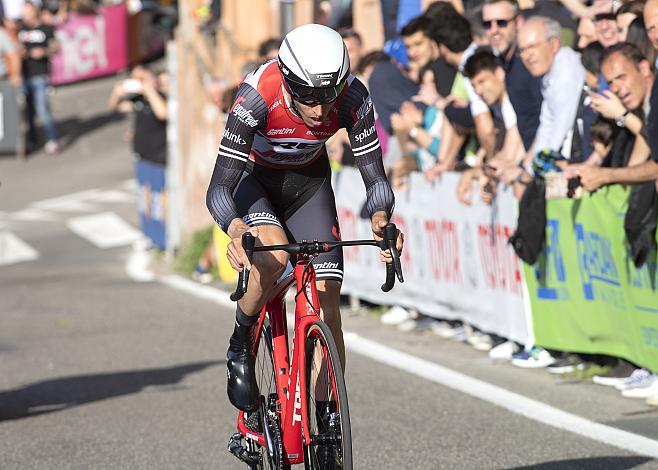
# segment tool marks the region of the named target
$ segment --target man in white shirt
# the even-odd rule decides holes
[[[571,152],[571,142],[574,125],[584,84],[585,71],[580,60],[580,54],[567,47],[562,46],[560,40],[560,24],[551,18],[535,16],[528,19],[520,29],[518,37],[518,48],[522,61],[532,76],[542,77],[542,102],[539,127],[533,144],[523,159],[525,167],[529,168],[536,153],[547,150],[559,152],[568,159]],[[510,166],[504,166],[497,169],[497,174],[503,182],[510,183],[519,177],[522,168]]]

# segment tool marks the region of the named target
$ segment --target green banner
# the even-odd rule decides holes
[[[643,267],[636,269],[629,255],[623,225],[630,189],[618,185],[605,187],[578,200],[567,199],[547,201],[546,248],[534,266],[525,265],[525,275],[531,302],[533,330],[536,342],[540,346],[561,351],[611,355],[623,358],[654,371],[658,371],[658,299],[656,267],[656,253],[652,253]]]

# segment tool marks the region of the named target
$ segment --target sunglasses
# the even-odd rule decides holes
[[[338,86],[331,88],[314,88],[301,86],[297,87],[288,87],[289,90],[293,98],[301,104],[307,105],[330,104],[337,100],[345,85],[345,83],[343,83]]]
[[[511,18],[509,19],[501,19],[487,20],[483,21],[483,25],[485,29],[491,29],[491,28],[495,22],[497,27],[502,28],[504,28],[508,26],[508,24],[515,18]]]

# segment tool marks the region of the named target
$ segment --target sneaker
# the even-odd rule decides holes
[[[382,324],[389,325],[399,325],[413,318],[410,311],[400,306],[393,306],[381,316],[380,320]]]
[[[441,326],[432,327],[432,331],[438,335],[443,338],[450,339],[466,339],[466,333],[464,332],[464,328],[461,324],[457,323],[441,322],[446,324]]]
[[[59,151],[59,145],[57,141],[55,140],[49,140],[45,145],[44,150],[45,148],[45,153],[48,155],[55,155],[60,152]]]
[[[487,352],[491,350],[493,346],[493,339],[490,335],[481,333],[480,335],[470,337],[468,340],[475,350]]]
[[[424,316],[414,319],[410,319],[398,325],[397,328],[400,331],[406,332],[415,331],[425,331],[431,329],[431,325],[436,322],[431,318]]]
[[[547,371],[552,374],[557,374],[555,375],[563,374],[572,373],[576,371],[580,371],[585,369],[586,365],[582,359],[576,355],[569,354],[563,358],[558,359],[551,365],[547,367]]]
[[[619,360],[617,366],[605,374],[593,376],[592,381],[596,384],[607,386],[614,386],[622,382],[629,377],[637,368],[625,360]]]
[[[489,358],[496,360],[511,360],[514,354],[518,353],[521,349],[519,345],[512,341],[507,341],[493,347],[489,352]]]
[[[646,404],[658,407],[658,393],[655,394],[646,399]]]
[[[512,364],[518,367],[525,368],[543,368],[553,364],[555,360],[548,351],[540,347],[534,346],[529,350],[520,352],[512,356]]]
[[[639,398],[646,399],[652,397],[658,393],[658,378],[655,374],[651,374],[651,376],[644,381],[645,386],[639,386],[632,388],[626,389],[622,391],[622,396],[629,398]]]
[[[636,388],[642,388],[646,386],[651,384],[652,380],[651,379],[653,375],[648,370],[640,368],[642,369],[637,369],[627,378],[621,382],[615,385],[615,388],[620,391]]]

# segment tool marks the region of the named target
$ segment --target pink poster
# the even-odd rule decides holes
[[[60,46],[60,52],[53,57],[50,80],[54,84],[64,84],[90,78],[113,74],[127,66],[127,15],[125,5],[121,4],[113,6],[101,7],[97,15],[91,15],[71,14],[66,22],[58,26],[55,33]]]

